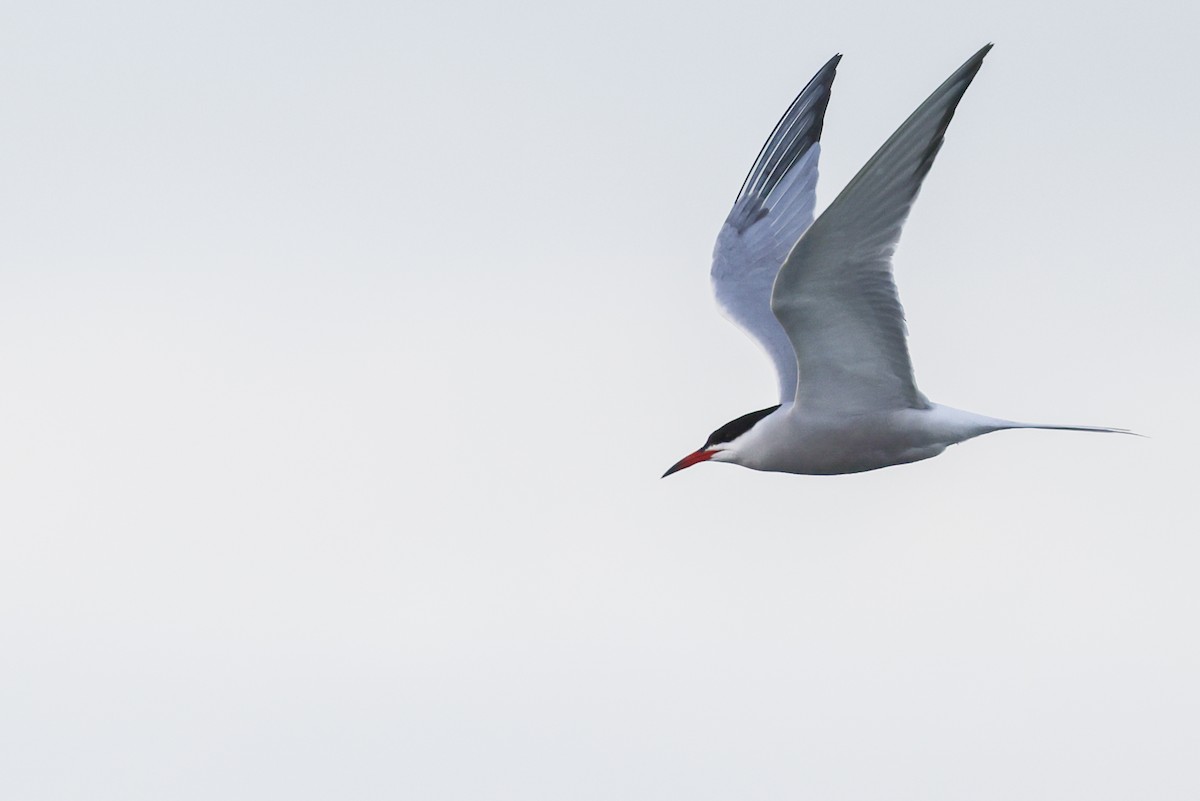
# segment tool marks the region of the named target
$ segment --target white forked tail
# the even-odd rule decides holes
[[[1026,429],[1057,430],[1080,431],[1125,434],[1142,437],[1146,436],[1128,429],[1110,427],[1090,426],[1043,424],[1022,423],[1009,421],[1005,421],[1002,429]]]
[[[1059,430],[1127,434],[1137,436],[1144,436],[1128,429],[1111,427],[1030,423],[985,416],[933,403],[930,410],[939,422],[939,427],[944,426],[952,433],[953,441],[961,441],[994,431],[1024,429]]]

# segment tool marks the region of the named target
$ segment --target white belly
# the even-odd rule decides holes
[[[926,410],[911,409],[843,416],[807,416],[793,406],[783,407],[763,420],[748,433],[746,445],[730,455],[727,460],[758,470],[821,475],[861,472],[925,459],[938,455],[949,445],[1004,427],[1006,422],[934,404]]]

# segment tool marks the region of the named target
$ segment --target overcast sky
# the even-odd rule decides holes
[[[1197,12],[1180,3],[886,2],[613,3],[6,2],[0,19],[0,798],[27,801],[497,800],[1192,801],[1200,796],[1200,517],[1196,510],[1200,281],[1195,251],[1200,124]],[[776,402],[769,361],[715,312],[706,279],[713,240],[753,156],[792,97],[834,52],[844,53],[825,125],[820,203],[826,204],[910,111],[979,46],[997,43],[960,107],[895,259],[919,387],[935,401],[1011,419],[1132,427],[1152,438],[1027,431],[993,434],[917,464],[849,477],[800,477],[705,464],[661,482],[657,476],[728,419]]]

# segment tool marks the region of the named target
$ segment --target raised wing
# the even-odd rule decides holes
[[[722,311],[765,349],[775,363],[782,402],[793,400],[796,386],[796,360],[792,345],[771,309],[771,290],[783,261],[796,241],[813,222],[820,134],[840,54],[829,60],[794,100],[767,140],[746,178],[717,240],[711,274],[715,296]]]
[[[799,375],[797,401],[801,408],[814,413],[833,412],[842,414],[892,409],[928,407],[928,402],[916,387],[907,346],[904,316],[892,275],[892,256],[913,203],[943,141],[944,134],[960,100],[991,48],[990,44],[978,51],[927,99],[884,144],[796,244],[780,270],[773,290],[771,306],[794,347]]]

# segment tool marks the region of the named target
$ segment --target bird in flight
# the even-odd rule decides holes
[[[769,137],[748,174],[716,242],[711,276],[716,298],[724,313],[759,343],[772,359],[778,376],[780,403],[743,415],[713,431],[703,446],[671,466],[664,476],[705,461],[727,462],[758,470],[823,475],[861,472],[935,457],[948,446],[997,430],[1028,428],[1130,433],[1123,429],[1018,423],[933,404],[917,389],[907,347],[904,316],[893,278],[892,257],[904,224],[960,100],[992,47],[988,44],[966,61],[901,125],[814,222],[816,183],[823,121],[840,54],[829,60],[795,99]]]

